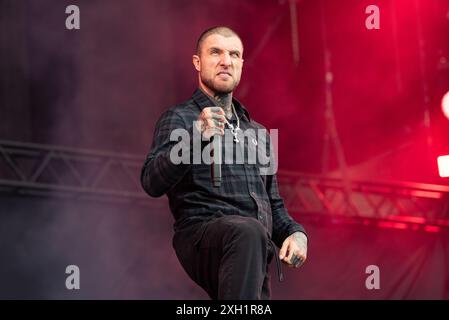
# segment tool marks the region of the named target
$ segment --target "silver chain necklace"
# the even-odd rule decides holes
[[[240,129],[240,127],[239,118],[237,114],[233,102],[231,105],[233,113],[234,113],[237,120],[237,125],[236,127],[228,121],[226,117],[225,118],[226,122],[230,129],[232,134],[234,137],[234,141],[237,143],[241,142],[240,141],[238,138],[238,132]]]

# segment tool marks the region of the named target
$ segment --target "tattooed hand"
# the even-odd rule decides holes
[[[307,238],[305,234],[301,232],[295,232],[284,240],[284,241],[279,254],[279,258],[290,267],[294,267],[298,268],[304,263],[307,257]]]
[[[222,107],[207,107],[203,109],[195,123],[197,129],[202,135],[207,141],[215,134],[225,135],[224,134],[225,116]]]

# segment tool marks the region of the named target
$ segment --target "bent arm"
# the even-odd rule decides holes
[[[266,133],[264,137],[268,143],[264,141],[260,146],[262,154],[269,154],[268,170],[264,170],[265,180],[265,188],[270,201],[272,216],[272,238],[275,244],[280,248],[287,237],[288,237],[296,232],[301,232],[306,235],[305,229],[290,216],[286,208],[283,200],[279,193],[277,178],[276,174],[277,168],[277,135],[272,135],[276,140],[272,140],[271,134]]]
[[[267,190],[270,200],[272,212],[273,227],[273,231],[272,235],[274,243],[281,249],[283,243],[286,238],[296,232],[301,232],[306,234],[306,232],[302,225],[293,220],[293,218],[289,215],[282,198],[279,194],[276,174],[272,174],[274,175],[267,176],[266,184]]]
[[[153,142],[149,153],[145,161],[141,171],[140,181],[143,188],[151,197],[160,197],[178,183],[189,169],[190,164],[184,163],[174,164],[170,158],[170,154],[173,148],[179,143],[183,144],[183,150],[188,150],[190,157],[190,141],[181,140],[180,142],[176,141],[170,141],[170,137],[173,131],[177,129],[186,130],[191,138],[193,127],[187,128],[182,118],[173,111],[169,110],[163,114],[157,122],[153,138]]]

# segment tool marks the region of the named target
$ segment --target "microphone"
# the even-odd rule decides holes
[[[221,186],[222,176],[221,169],[222,151],[221,146],[222,140],[222,136],[218,134],[214,134],[212,138],[212,158],[211,171],[211,175],[213,186],[217,188]]]

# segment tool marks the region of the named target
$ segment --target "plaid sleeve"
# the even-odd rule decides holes
[[[292,219],[285,207],[284,202],[282,198],[279,194],[278,189],[277,178],[275,174],[267,176],[266,184],[267,188],[267,192],[269,196],[271,205],[273,225],[273,232],[272,237],[275,244],[280,248],[284,240],[290,235],[296,232],[302,232],[306,234],[305,230],[302,226]]]
[[[282,198],[279,193],[279,191],[276,173],[266,176],[266,189],[271,205],[273,227],[272,238],[275,244],[280,248],[284,240],[289,236],[298,231],[306,234],[305,229],[289,215]],[[266,138],[269,144],[266,144],[267,152],[270,156],[270,163],[277,160],[270,136],[267,131]]]
[[[182,118],[174,111],[168,109],[157,122],[153,137],[153,142],[149,153],[144,163],[141,173],[141,184],[143,188],[150,196],[159,197],[166,193],[172,187],[178,183],[189,169],[189,164],[185,163],[176,164],[171,161],[170,156],[171,150],[179,141],[170,141],[170,136],[173,130],[178,129],[185,129],[189,137],[192,137],[193,126],[187,128]],[[190,142],[186,144],[185,140],[181,140],[184,150],[189,150],[189,156],[191,152]]]

